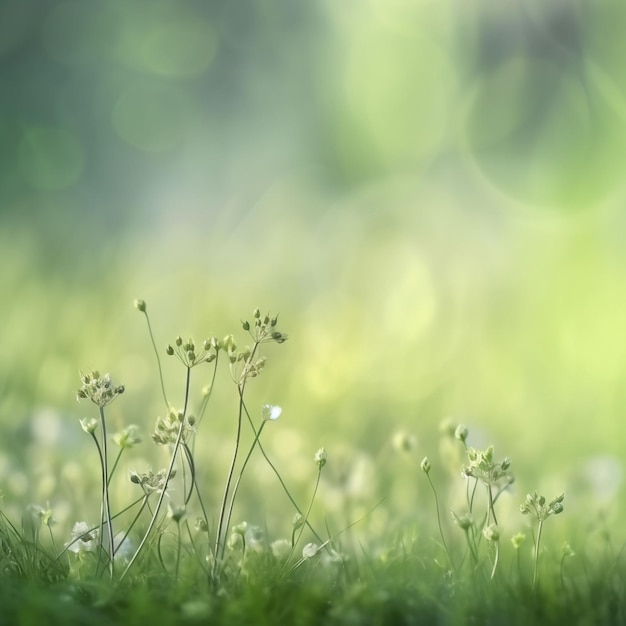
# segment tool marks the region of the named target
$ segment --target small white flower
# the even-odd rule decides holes
[[[82,521],[83,522],[76,522],[73,527],[71,533],[71,541],[66,544],[69,550],[76,553],[85,552],[91,552],[96,551],[98,530],[94,529],[90,531],[90,529],[86,522]]]
[[[317,544],[313,543],[309,543],[304,546],[302,553],[302,557],[305,559],[309,559],[315,557],[318,553],[320,548]]]
[[[81,418],[80,421],[81,428],[88,434],[93,434],[98,426],[98,421],[94,418]]]
[[[315,453],[314,458],[315,463],[317,464],[320,469],[326,464],[327,460],[327,454],[326,449],[322,447]]]
[[[268,420],[272,421],[278,419],[282,412],[282,408],[276,405],[264,404],[262,408],[262,419],[266,421]]]
[[[284,560],[290,555],[291,551],[291,542],[286,539],[279,539],[274,541],[270,544],[270,548],[273,555],[276,559],[280,560]]]

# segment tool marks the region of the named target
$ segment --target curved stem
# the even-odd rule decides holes
[[[166,407],[170,408],[168,402],[164,385],[164,380],[161,363],[158,350],[156,344],[152,330],[149,318],[147,311],[143,311],[147,322],[150,337],[157,361],[158,368],[159,372],[159,378],[163,397]]]
[[[108,551],[110,559],[109,566],[109,572],[112,579],[113,575],[114,537],[113,531],[110,506],[109,491],[108,487],[109,481],[108,463],[107,440],[106,422],[103,407],[99,407],[100,417],[102,432],[102,440],[101,461],[103,477],[103,494],[104,516],[106,519],[109,541],[109,549]]]
[[[120,578],[120,583],[126,575],[136,560],[147,540],[155,523],[166,493],[167,489],[174,467],[178,451],[182,442],[185,425],[186,413],[189,391],[191,369],[187,368],[185,391],[185,396],[183,413],[170,461],[165,479],[165,483],[162,488],[156,506],[149,524],[139,545],[126,567]]]
[[[238,456],[241,436],[243,411],[243,398],[247,379],[245,372],[254,357],[259,345],[257,339],[249,356],[246,360],[242,373],[242,378],[237,384],[239,392],[239,404],[237,422],[237,427],[234,450],[225,485],[220,510],[216,534],[215,553],[215,558],[213,571],[214,575],[216,574],[221,552],[223,554],[225,547],[225,541],[222,537],[226,512],[228,498]]]
[[[291,495],[288,488],[277,469],[274,465],[265,451],[260,440],[257,443],[258,448],[265,460],[276,476],[280,484],[292,505],[298,513],[304,517],[303,513],[299,506]],[[307,520],[306,525],[318,541],[322,542],[324,541]],[[249,423],[254,432],[254,426],[244,401],[243,408]]]
[[[120,459],[123,452],[124,448],[120,448],[117,455],[112,467],[109,473],[107,480],[107,485],[110,485],[111,480],[113,475],[114,474]]]
[[[262,431],[266,423],[267,422],[263,421],[248,452],[243,462],[238,476],[232,491],[232,494],[230,498],[230,502],[224,525],[225,529],[229,528],[234,504],[240,483],[247,465],[255,446],[258,442]]]
[[[539,554],[541,537],[543,526],[543,520],[539,520],[538,531],[536,540],[535,545],[535,554],[532,587],[535,592],[538,581],[539,569],[538,571],[539,559]]]
[[[426,474],[426,475],[434,495],[438,525],[439,530],[442,541],[450,566],[454,569],[452,562],[451,556],[447,545],[443,531],[441,522],[441,518],[439,508],[439,502],[438,495],[429,473]]]

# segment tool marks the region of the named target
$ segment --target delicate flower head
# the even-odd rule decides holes
[[[96,369],[86,374],[81,373],[80,376],[82,384],[81,388],[77,392],[77,400],[88,399],[101,408],[105,407],[109,404],[119,395],[123,393],[125,389],[123,385],[114,385],[109,374],[101,375]]]
[[[487,526],[483,529],[483,534],[485,538],[489,541],[494,542],[498,541],[500,534],[498,526],[496,524],[492,524]]]
[[[282,408],[276,405],[264,404],[262,408],[262,419],[266,421],[273,421],[279,418],[282,412]]]
[[[85,433],[90,434],[94,433],[98,425],[98,420],[94,418],[83,418],[79,419],[81,427]]]
[[[423,472],[428,475],[430,472],[431,468],[431,464],[428,457],[424,457],[420,464],[420,467]]]
[[[562,493],[548,503],[546,503],[546,498],[535,491],[531,494],[527,494],[525,501],[520,506],[520,512],[523,514],[531,514],[539,521],[545,521],[549,516],[559,514],[564,511],[563,501],[566,494]]]
[[[392,444],[395,450],[402,453],[408,453],[414,450],[417,444],[417,440],[415,436],[403,430],[401,430],[396,432],[393,436],[392,440]]]
[[[511,539],[512,544],[515,549],[519,549],[526,539],[526,534],[522,532],[518,532],[518,533],[514,535]]]
[[[454,434],[455,438],[459,440],[464,443],[465,443],[466,440],[468,436],[468,428],[463,424],[459,424],[456,428]]]
[[[270,549],[274,557],[279,560],[286,560],[290,555],[292,546],[290,541],[284,538],[273,541],[270,545]]]
[[[315,453],[314,460],[320,470],[327,462],[327,454],[326,449],[322,447]]]
[[[473,519],[471,513],[466,513],[458,515],[453,511],[451,511],[453,517],[455,522],[462,530],[467,531],[471,527],[473,523]]]
[[[90,529],[86,522],[82,521],[83,522],[76,522],[73,527],[71,533],[71,541],[66,544],[66,547],[71,551],[75,553],[88,552],[92,552],[96,550],[97,546],[98,528]]]
[[[142,439],[140,435],[138,426],[131,424],[123,429],[121,432],[115,433],[112,437],[114,442],[122,449],[131,448],[140,443]]]
[[[182,520],[186,513],[186,506],[178,506],[174,507],[170,504],[168,504],[168,509],[167,514],[169,518],[171,518],[174,522],[178,523]]]
[[[52,515],[52,511],[49,506],[49,505],[45,508],[39,505],[35,504],[28,505],[28,511],[35,517],[39,518],[41,524],[50,527],[56,523],[56,519]]]
[[[304,547],[302,551],[302,559],[310,559],[314,557],[319,553],[320,547],[315,543],[307,543]]]
[[[156,474],[152,470],[140,474],[132,470],[130,472],[130,481],[141,486],[145,494],[149,494],[155,492],[159,493],[165,489],[166,489],[170,479],[174,477],[177,471],[174,468],[167,479],[167,469],[160,469]]]

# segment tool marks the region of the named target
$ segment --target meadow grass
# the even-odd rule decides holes
[[[277,317],[254,309],[251,320],[240,323],[248,343],[241,346],[233,334],[196,341],[178,336],[163,351],[157,347],[145,301],[137,300],[134,305],[145,318],[158,370],[158,393],[162,396],[165,417],[158,417],[150,439],[168,452],[165,466],[127,476],[137,495],[117,510],[110,495],[121,460],[141,441],[140,429],[135,423],[109,433],[108,407],[125,393],[125,386],[98,371],[81,372],[77,400],[91,402],[95,415],[80,419],[80,428],[91,438],[100,469],[100,505],[90,521],[75,521],[70,537],[55,536],[54,511],[41,505],[30,505],[19,526],[0,510],[0,624],[83,624],[145,623],[296,624],[625,624],[623,552],[614,549],[608,532],[601,546],[572,547],[568,541],[556,548],[548,530],[564,513],[567,501],[564,493],[543,495],[534,491],[513,505],[510,490],[515,481],[513,460],[496,456],[494,447],[474,448],[466,425],[445,423],[440,437],[454,453],[447,459],[454,472],[426,456],[415,467],[415,480],[426,484],[432,495],[430,506],[421,500],[421,521],[392,529],[378,538],[351,540],[351,533],[379,506],[337,528],[328,517],[322,529],[311,524],[324,469],[333,456],[321,447],[310,458],[314,479],[308,499],[300,503],[262,445],[264,428],[281,417],[282,408],[268,403],[252,409],[247,402],[247,390],[265,371],[267,346],[287,341]],[[200,428],[211,428],[211,400],[218,367],[227,368],[235,401],[231,453],[220,485],[205,485],[194,446]],[[274,476],[274,488],[283,491],[292,509],[288,535],[272,537],[270,530],[237,518],[241,483],[255,478],[249,475],[249,460],[259,454]],[[185,385],[179,409],[170,402],[163,376],[162,357],[179,361]],[[191,380],[198,368],[208,369],[211,381],[196,401]],[[410,438],[402,438],[397,447],[410,452],[414,444]],[[527,521],[523,531],[510,521],[514,514]]]

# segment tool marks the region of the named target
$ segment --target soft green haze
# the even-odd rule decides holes
[[[301,1],[67,1],[7,0],[0,5],[0,437],[2,506],[19,514],[25,503],[50,501],[67,527],[98,506],[98,466],[78,421],[89,409],[74,400],[79,370],[99,368],[127,387],[110,416],[120,425],[137,423],[148,433],[163,410],[156,368],[144,322],[131,305],[136,296],[147,301],[159,345],[190,335],[198,339],[240,331],[240,323],[255,306],[278,313],[289,342],[269,349],[267,370],[250,387],[249,405],[280,404],[283,416],[265,430],[264,441],[297,493],[306,498],[314,481],[313,453],[324,445],[330,458],[314,515],[336,514],[338,527],[388,497],[366,523],[374,534],[394,524],[432,516],[431,498],[418,465],[425,454],[438,466],[439,424],[445,417],[468,424],[475,445],[495,444],[497,455],[510,455],[517,478],[513,509],[533,490],[568,494],[566,517],[594,520],[598,510],[622,511],[626,392],[626,185],[622,169],[626,145],[626,71],[622,30],[626,9],[617,2],[456,2],[452,0]],[[223,468],[232,400],[225,390],[209,412],[226,438],[205,441],[207,462]],[[267,500],[249,476],[249,513],[272,524],[268,501],[284,504],[261,463],[256,474]],[[416,436],[416,449],[400,456],[391,443],[400,430]],[[167,361],[169,393],[182,392],[183,373]],[[147,436],[139,460],[127,460],[130,469],[155,458]]]

